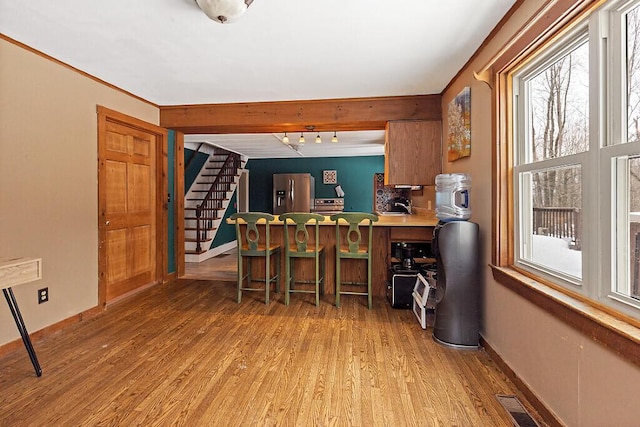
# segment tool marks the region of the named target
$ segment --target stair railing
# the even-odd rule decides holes
[[[207,230],[213,226],[213,222],[218,219],[218,211],[222,209],[225,196],[230,189],[241,163],[240,155],[233,153],[229,153],[218,174],[209,189],[201,204],[196,207],[195,216],[196,214],[196,252],[201,252],[201,244],[207,237]]]

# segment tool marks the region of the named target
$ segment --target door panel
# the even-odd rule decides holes
[[[149,226],[138,226],[140,227],[135,227],[130,230],[132,251],[131,256],[131,275],[134,276],[146,273],[152,269],[152,260],[149,242],[152,240],[152,234]]]
[[[117,230],[113,231],[108,231],[106,241],[108,265],[107,278],[108,283],[115,283],[125,280],[127,276],[126,268],[127,264],[126,258],[127,260],[126,230]]]
[[[127,183],[127,167],[126,163],[107,160],[106,162],[106,183],[104,183],[106,186],[105,203],[106,201],[105,211],[109,214],[126,212],[127,208],[127,195],[126,191]]]
[[[101,166],[99,176],[100,210],[101,226],[104,230],[101,234],[101,244],[106,250],[100,254],[106,258],[100,261],[107,273],[103,275],[105,291],[105,303],[156,281],[156,221],[157,216],[156,193],[156,150],[157,138],[155,134],[119,123],[105,121],[103,142],[99,148]]]

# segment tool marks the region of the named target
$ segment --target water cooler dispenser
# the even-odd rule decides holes
[[[436,258],[437,270],[436,303],[433,336],[436,341],[446,345],[465,348],[477,348],[479,343],[480,303],[478,224],[468,221],[470,216],[469,199],[470,177],[465,174],[441,174],[436,177],[436,214],[440,220],[434,231],[432,246]]]

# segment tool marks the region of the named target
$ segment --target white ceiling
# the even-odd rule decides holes
[[[234,23],[219,24],[206,17],[194,0],[27,0],[0,0],[0,32],[5,35],[98,78],[158,105],[200,104],[435,94],[440,93],[480,45],[516,0],[255,0],[244,16]],[[365,150],[362,136],[354,135],[354,151]],[[243,149],[253,158],[250,138],[245,138]],[[310,156],[312,143],[307,142],[302,152]],[[263,136],[270,144],[281,144],[273,137]],[[379,133],[369,144],[380,145]],[[216,136],[199,136],[203,141]],[[298,154],[284,146],[294,157]],[[339,144],[348,140],[345,134]]]
[[[368,131],[337,132],[338,143],[330,143],[333,133],[327,132],[319,132],[322,142],[318,145],[315,140],[318,133],[312,132],[304,134],[305,142],[302,147],[299,142],[300,133],[288,134],[290,144],[286,145],[282,141],[284,134],[257,134],[207,135],[185,135],[185,142],[199,143],[204,142],[226,148],[235,152],[247,155],[251,158],[284,158],[307,157],[340,157],[384,155],[384,131],[374,130]]]

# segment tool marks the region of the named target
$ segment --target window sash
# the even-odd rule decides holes
[[[547,51],[510,76],[513,93],[511,118],[513,140],[512,175],[514,236],[513,255],[514,265],[536,276],[636,317],[640,315],[640,302],[623,294],[617,284],[622,280],[628,281],[631,259],[630,255],[629,208],[626,202],[629,193],[626,183],[628,172],[619,157],[640,154],[640,142],[627,142],[626,69],[626,56],[625,13],[640,4],[640,0],[621,2],[611,2],[591,15]],[[528,128],[527,81],[589,38],[589,117],[589,151],[562,157],[532,162],[526,145]],[[582,282],[530,262],[524,252],[528,243],[524,240],[532,234],[530,218],[532,207],[522,192],[523,184],[520,180],[526,173],[568,166],[578,166],[589,173],[582,173],[583,253]]]

